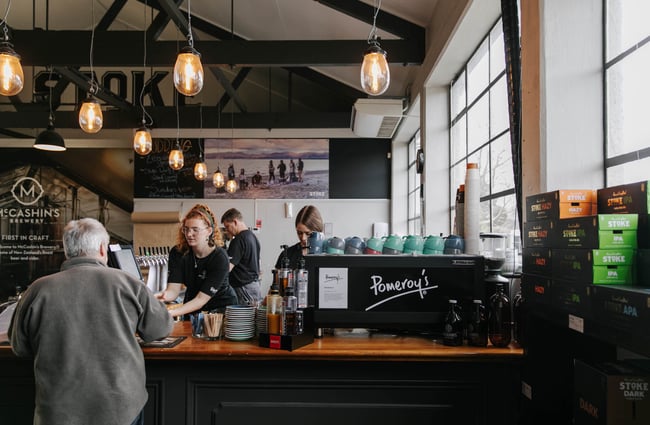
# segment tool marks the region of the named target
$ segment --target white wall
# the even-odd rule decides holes
[[[540,192],[571,188],[597,189],[604,186],[603,142],[602,23],[602,1],[588,1],[542,0],[540,4],[541,22],[541,88],[540,147],[537,157],[524,157],[524,167],[531,162],[540,161]]]
[[[271,272],[281,251],[280,246],[284,244],[290,245],[298,241],[295,231],[295,215],[304,205],[313,204],[319,209],[325,222],[333,224],[332,235],[344,238],[349,236],[372,237],[372,222],[390,222],[390,200],[322,199],[317,200],[299,199],[220,200],[210,199],[134,199],[134,212],[157,211],[178,211],[183,215],[197,203],[207,204],[213,211],[218,221],[227,209],[234,207],[241,211],[247,225],[253,229],[257,219],[262,220],[262,226],[257,235],[261,244],[261,253],[263,290],[266,291],[271,282]],[[292,204],[294,217],[286,219],[284,205],[288,202]],[[139,241],[133,241],[136,246]]]

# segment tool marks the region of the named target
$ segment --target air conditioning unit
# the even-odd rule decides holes
[[[351,128],[355,135],[360,137],[377,138],[392,138],[403,116],[403,102],[399,99],[358,99],[353,106],[351,118]]]

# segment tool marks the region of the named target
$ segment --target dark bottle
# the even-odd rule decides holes
[[[443,336],[443,344],[449,346],[459,346],[463,344],[463,323],[462,318],[459,312],[456,299],[449,299],[449,309],[445,317]]]
[[[511,341],[511,328],[512,326],[511,319],[510,300],[504,292],[504,288],[503,283],[496,283],[496,292],[490,298],[488,322],[488,337],[493,346],[498,347],[507,347]]]
[[[474,299],[472,309],[467,325],[467,330],[468,346],[486,347],[488,339],[488,324],[484,306],[480,299]]]
[[[286,289],[290,284],[290,279],[292,274],[292,270],[290,268],[290,260],[287,254],[287,245],[282,245],[281,247],[283,250],[283,256],[281,260],[281,268],[277,271],[277,276],[279,284],[279,292],[281,296],[284,296]]]
[[[514,337],[515,342],[521,347],[525,346],[524,345],[525,331],[524,319],[523,315],[524,305],[524,298],[521,291],[518,291],[516,295],[514,296],[513,301]]]
[[[294,294],[294,289],[292,286],[288,286],[285,291],[282,303],[283,315],[283,335],[296,335],[296,314],[298,303],[297,298]]]

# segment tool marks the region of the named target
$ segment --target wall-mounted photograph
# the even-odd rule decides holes
[[[204,156],[208,169],[208,177],[204,183],[204,198],[290,199],[329,198],[329,139],[226,139],[206,138],[204,142]]]

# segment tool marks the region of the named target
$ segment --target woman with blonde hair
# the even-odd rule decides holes
[[[206,205],[198,204],[187,212],[181,223],[178,236],[177,243],[170,254],[168,285],[166,289],[157,296],[164,301],[173,301],[178,297],[183,283],[186,287],[183,305],[169,311],[172,316],[179,316],[197,311],[223,310],[226,306],[238,303],[234,289],[229,285],[229,260],[220,230],[215,226],[216,221],[213,213]]]

